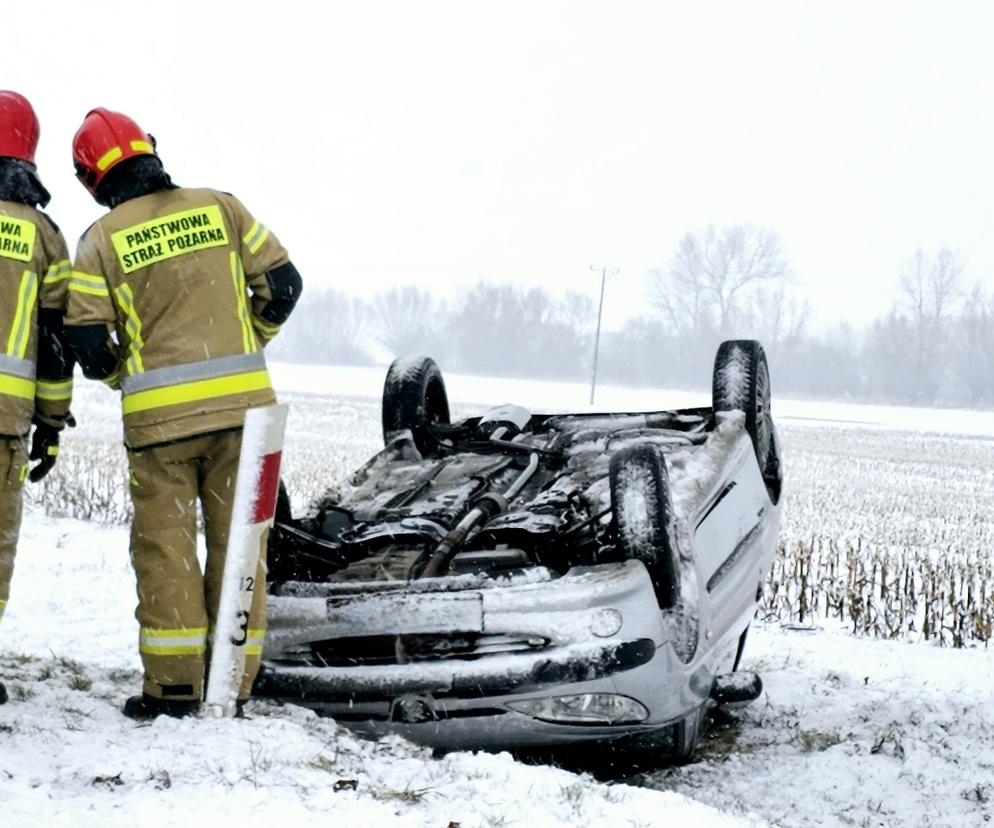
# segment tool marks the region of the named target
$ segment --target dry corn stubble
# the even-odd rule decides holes
[[[863,429],[803,429],[782,429],[787,480],[781,541],[761,609],[761,617],[802,624],[834,618],[847,624],[854,633],[876,637],[921,639],[956,648],[990,640],[994,623],[994,583],[990,550],[994,547],[994,440]]]
[[[845,622],[855,634],[892,638],[918,638],[956,647],[990,640],[994,631],[994,440],[855,428],[780,428],[787,476],[780,545],[759,613],[766,619],[802,624],[832,619]],[[49,515],[125,525],[130,519],[126,463],[120,429],[105,426],[119,417],[113,394],[79,382],[74,407],[83,414],[79,428],[65,433],[60,461],[42,484],[26,488],[29,504]],[[280,397],[291,404],[282,474],[298,512],[340,483],[382,446],[379,400],[347,396],[284,394]],[[453,417],[468,416],[474,411],[456,406]]]

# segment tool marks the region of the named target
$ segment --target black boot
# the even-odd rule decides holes
[[[144,693],[140,696],[135,696],[128,698],[122,711],[126,717],[138,720],[149,720],[161,715],[180,718],[196,714],[200,708],[200,700],[188,700],[160,699]]]
[[[0,705],[6,703],[8,699],[8,695],[5,686],[0,682]]]

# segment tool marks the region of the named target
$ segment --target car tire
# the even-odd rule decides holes
[[[450,417],[446,390],[440,369],[432,358],[421,356],[412,358],[397,358],[389,367],[384,384],[382,403],[382,426],[385,444],[389,443],[400,431],[410,429],[416,447],[423,456],[428,457],[438,454],[441,444],[431,430],[432,424],[449,424]]]
[[[765,479],[776,477],[778,464],[774,428],[771,412],[771,391],[768,364],[762,345],[757,340],[728,340],[721,343],[716,354],[713,371],[712,398],[714,412],[744,411],[745,417],[745,428],[751,439],[760,469]]]
[[[649,573],[660,608],[664,610],[672,609],[678,604],[680,596],[680,574],[678,553],[672,530],[673,512],[664,457],[658,447],[650,444],[642,444],[623,449],[611,458],[609,478],[613,517],[613,530],[618,550],[623,558],[642,561]]]

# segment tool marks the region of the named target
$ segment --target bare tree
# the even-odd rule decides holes
[[[870,397],[874,399],[914,401],[918,398],[918,387],[912,362],[908,359],[907,344],[914,336],[914,329],[908,316],[899,312],[895,306],[886,314],[876,318],[867,331],[862,357],[867,378],[867,389]]]
[[[363,335],[367,320],[367,306],[360,300],[333,289],[312,288],[304,293],[291,319],[266,351],[278,358],[303,363],[368,364],[372,361],[362,345]]]
[[[722,339],[753,337],[764,339],[768,331],[762,316],[772,302],[781,318],[776,322],[776,336],[786,335],[784,314],[789,315],[799,332],[807,318],[806,309],[792,304],[785,288],[792,272],[782,252],[779,238],[770,230],[743,225],[735,225],[723,228],[709,227],[702,233],[689,232],[683,235],[667,267],[649,273],[649,295],[667,330],[674,338],[668,354],[670,362],[679,362],[692,377],[709,376],[715,348]]]
[[[751,307],[751,320],[745,327],[745,331],[748,335],[761,341],[768,354],[785,355],[795,350],[803,343],[807,324],[811,314],[811,305],[789,293],[784,285],[780,284],[772,288],[760,288],[755,293]]]
[[[564,300],[558,300],[542,288],[519,288],[512,285],[479,282],[461,297],[455,310],[449,318],[448,330],[455,347],[456,361],[465,370],[497,375],[561,377],[584,376],[586,371],[590,324],[594,313],[591,299],[571,292]]]
[[[564,297],[558,304],[558,319],[571,330],[581,336],[589,335],[593,329],[596,317],[593,300],[587,295],[573,291],[567,291]]]
[[[945,321],[953,314],[963,297],[962,282],[964,266],[960,255],[947,248],[940,249],[933,260],[919,247],[902,269],[900,276],[900,286],[912,318],[921,325],[931,321]]]
[[[911,399],[923,402],[935,401],[950,357],[951,327],[963,298],[962,286],[964,267],[961,257],[948,248],[941,248],[933,259],[919,247],[901,270],[899,281],[903,296],[899,306],[900,310],[908,315],[912,334],[911,341],[907,343],[913,386],[909,391]]]
[[[652,271],[650,275],[650,293],[652,301],[675,331],[690,335],[708,334],[722,338],[737,335],[736,327],[743,319],[758,287],[772,283],[780,285],[790,277],[790,268],[782,252],[779,238],[770,230],[740,225],[718,229],[711,225],[701,236],[690,231],[683,236],[671,261],[665,270]]]
[[[372,313],[377,337],[395,356],[422,353],[444,360],[448,351],[445,323],[447,308],[445,302],[437,300],[429,291],[412,285],[393,288],[377,296],[372,304]]]
[[[951,341],[951,369],[953,375],[973,405],[994,401],[994,295],[985,295],[978,284],[971,291],[956,322]]]

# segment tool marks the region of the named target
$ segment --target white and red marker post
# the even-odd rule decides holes
[[[208,678],[206,704],[214,716],[235,716],[237,695],[244,673],[249,616],[255,589],[266,589],[265,583],[255,583],[264,532],[273,525],[279,486],[281,460],[288,405],[275,405],[246,410],[228,543]]]

